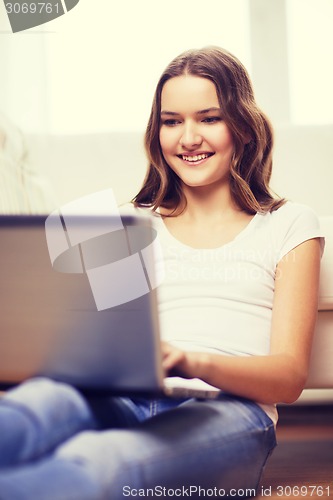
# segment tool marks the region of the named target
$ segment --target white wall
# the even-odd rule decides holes
[[[164,2],[153,0],[80,0],[76,7],[67,14],[51,22],[28,31],[15,34],[10,33],[9,23],[4,14],[4,6],[0,4],[0,29],[4,30],[2,36],[6,46],[0,47],[0,53],[6,62],[6,71],[3,75],[5,82],[0,84],[0,108],[6,111],[26,132],[75,133],[120,130],[144,130],[149,113],[154,88],[161,73],[170,60],[185,49],[210,45],[221,45],[236,53],[249,68],[251,63],[248,15],[248,0],[209,0],[206,4],[199,0],[170,0]]]
[[[0,7],[0,54],[3,70],[0,82],[0,109],[4,110],[28,133],[69,134],[143,131],[149,114],[152,94],[159,74],[172,57],[188,47],[216,44],[224,46],[236,54],[250,70],[259,102],[272,120],[276,130],[276,145],[273,187],[279,194],[309,203],[320,213],[333,213],[331,189],[333,178],[331,155],[333,112],[331,94],[332,82],[333,32],[330,28],[333,15],[333,2],[328,0],[208,0],[205,4],[200,0],[171,0],[157,5],[155,0],[128,0],[121,2],[80,0],[77,6],[67,14],[45,25],[22,33],[12,34],[2,3]],[[67,142],[68,154],[66,159],[54,144],[44,145],[44,155],[35,150],[36,163],[51,180],[62,199],[78,194],[82,188],[81,177],[90,178],[89,168],[93,174],[90,185],[93,190],[104,183],[102,171],[117,189],[121,199],[132,194],[142,177],[145,162],[139,141],[132,148],[120,150],[112,141],[108,145],[106,135],[102,143],[71,141]],[[130,183],[124,188],[123,183],[125,155],[131,160]],[[64,171],[60,162],[67,164],[66,178],[62,178]]]
[[[272,188],[280,195],[311,206],[319,215],[333,215],[333,162],[331,152],[333,141],[333,125],[311,126],[302,126],[284,125],[276,128],[275,135],[274,163],[272,179]]]

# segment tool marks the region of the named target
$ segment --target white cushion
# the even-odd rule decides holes
[[[319,299],[319,311],[328,310],[333,310],[333,216],[322,216],[320,219],[320,223],[326,239],[324,253],[322,258],[321,267]]]
[[[333,311],[319,311],[310,363],[310,368],[308,380],[306,386],[308,388],[333,388]]]
[[[321,216],[320,223],[325,236],[325,248],[321,266],[318,317],[315,332],[310,364],[310,370],[306,388],[333,388],[333,216]]]

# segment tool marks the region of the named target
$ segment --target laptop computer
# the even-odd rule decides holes
[[[3,389],[32,377],[45,376],[71,384],[84,391],[105,391],[112,394],[160,395],[209,398],[216,397],[220,391],[198,379],[189,380],[176,377],[165,378],[163,373],[158,310],[159,263],[156,257],[157,242],[156,233],[149,218],[137,215],[121,216],[122,226],[117,228],[119,217],[112,221],[101,216],[75,216],[71,218],[38,216],[9,216],[0,216],[0,308],[0,384]]]

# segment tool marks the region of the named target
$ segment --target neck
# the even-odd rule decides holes
[[[218,218],[223,218],[230,214],[240,210],[234,201],[231,195],[230,189],[228,184],[221,184],[218,188],[214,185],[198,187],[193,187],[185,186],[183,191],[186,198],[187,204],[184,215],[193,220],[196,220],[210,218],[215,215]]]

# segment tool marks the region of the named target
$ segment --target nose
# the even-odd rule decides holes
[[[191,123],[187,122],[189,123],[185,123],[182,132],[180,139],[180,143],[183,148],[187,149],[191,149],[195,148],[202,143],[202,137],[198,128],[196,124],[191,122]]]

